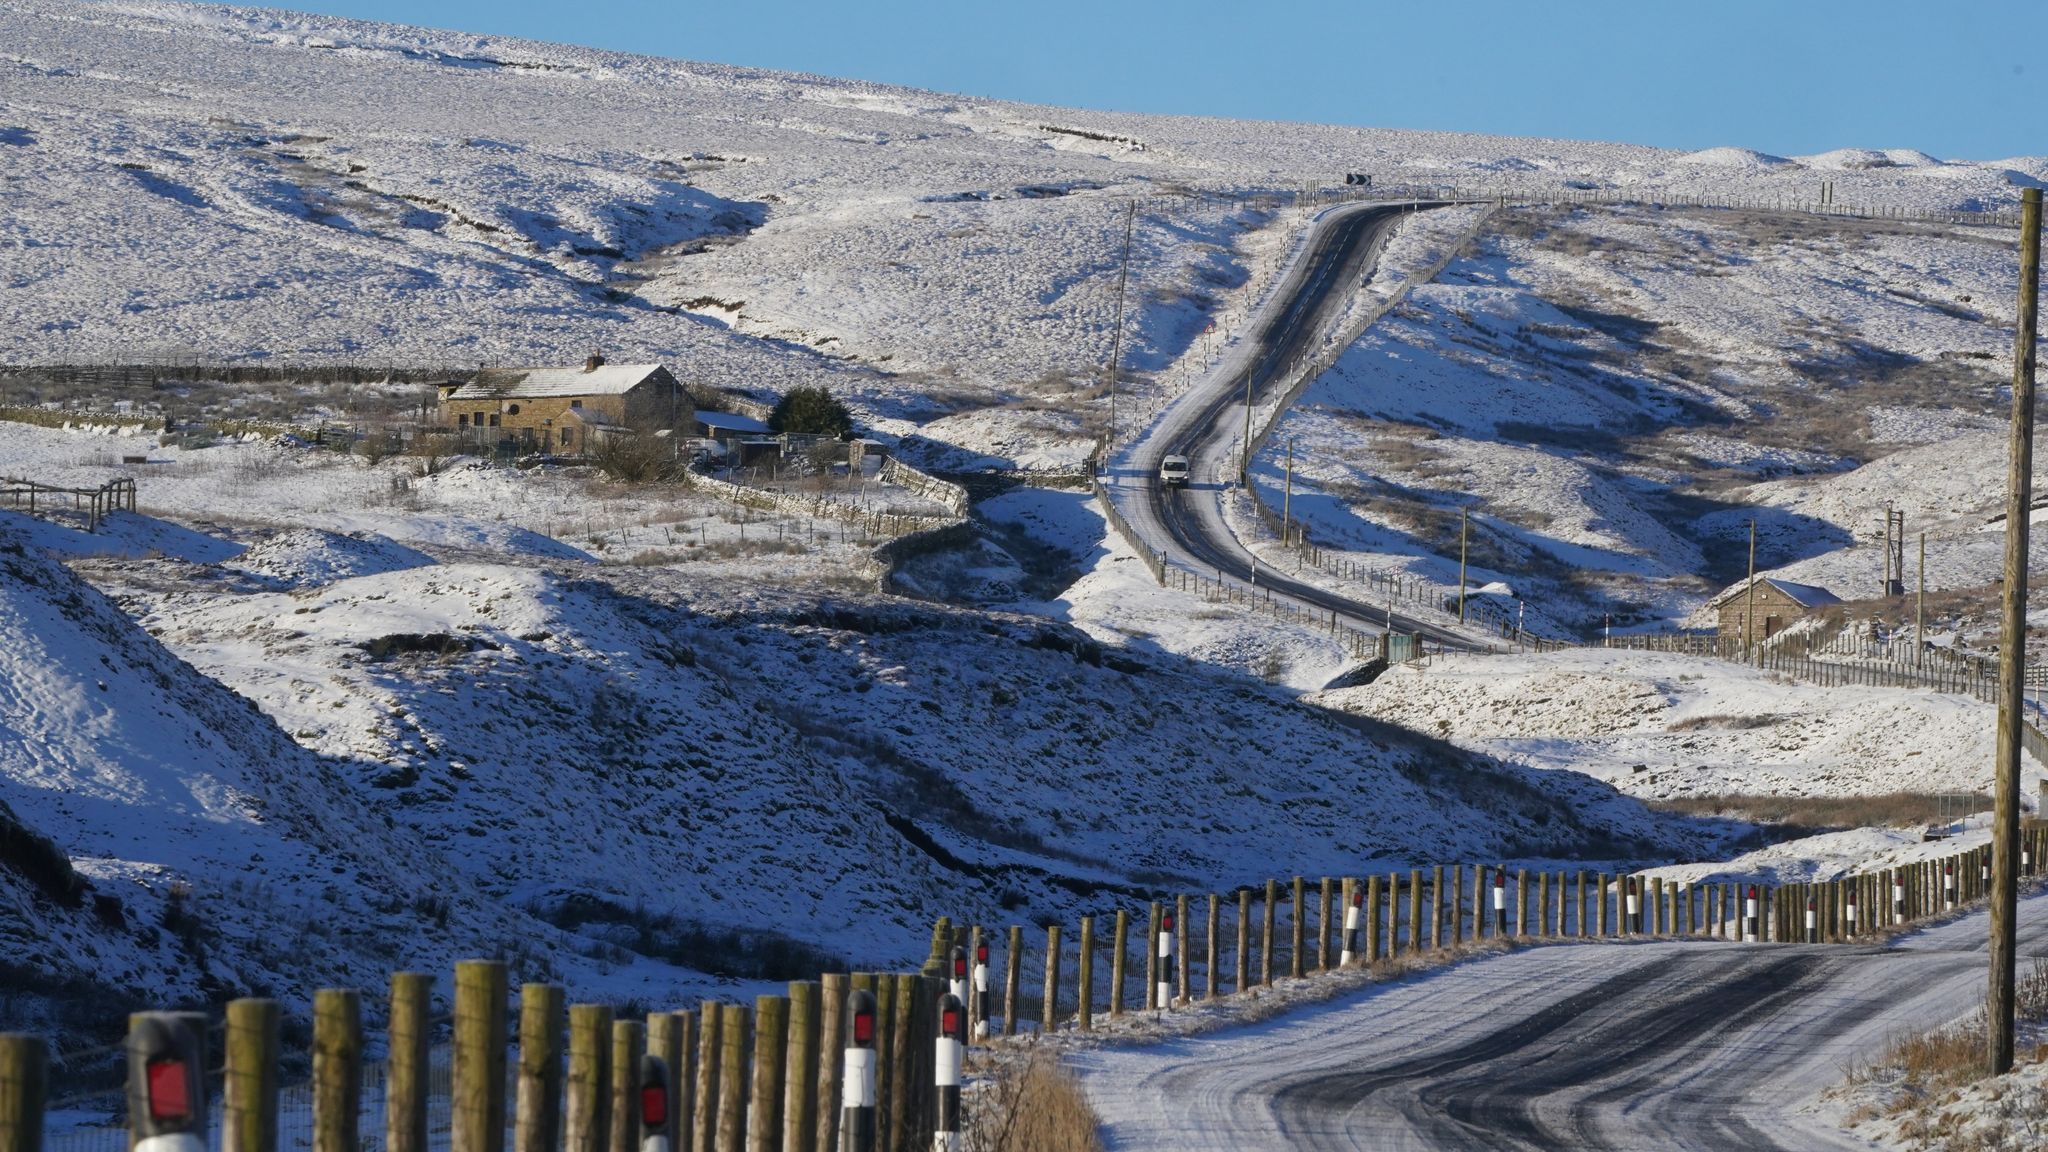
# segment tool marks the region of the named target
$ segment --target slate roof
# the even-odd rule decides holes
[[[665,369],[662,364],[604,364],[590,371],[582,367],[485,369],[447,398],[452,401],[623,395]]]

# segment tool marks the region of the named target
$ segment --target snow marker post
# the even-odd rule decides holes
[[[1174,951],[1175,913],[1169,910],[1163,912],[1157,926],[1155,941],[1156,968],[1155,972],[1154,1007],[1162,1011],[1169,1009],[1174,1001],[1174,984],[1175,980]]]
[[[1943,869],[1943,897],[1946,910],[1953,910],[1956,905],[1956,880],[1954,859],[1944,860]]]
[[[666,1062],[656,1055],[642,1053],[639,1058],[636,1077],[640,1152],[670,1152],[671,1144],[668,1133],[670,1114],[669,1074]]]
[[[1856,936],[1858,929],[1858,916],[1857,893],[1855,886],[1851,886],[1844,894],[1844,917],[1847,936],[1851,938]]]
[[[1742,938],[1744,942],[1756,942],[1758,938],[1758,890],[1755,884],[1746,886],[1743,914]]]
[[[1810,896],[1806,901],[1805,916],[1805,937],[1808,944],[1818,943],[1818,922],[1817,910],[1818,900]]]
[[[948,992],[965,1005],[968,1001],[969,960],[967,950],[964,946],[956,946],[951,949],[949,967],[950,971]]]
[[[1340,966],[1350,968],[1358,962],[1358,934],[1360,914],[1366,893],[1361,890],[1355,881],[1347,878],[1344,885],[1344,917],[1340,957]]]
[[[127,1099],[130,1131],[135,1152],[205,1152],[207,1117],[202,1091],[204,1070],[197,1038],[187,1021],[172,1013],[146,1012],[132,1015],[125,1046],[127,1062]],[[29,1126],[39,1129],[44,1115],[39,1105],[32,1110]]]
[[[1639,892],[1639,879],[1633,875],[1625,878],[1625,904],[1623,934],[1640,935],[1642,931],[1641,910],[1641,902]]]
[[[1898,869],[1892,869],[1891,874],[1891,884],[1894,924],[1902,924],[1906,923],[1906,889],[1903,877]]]
[[[874,992],[857,988],[849,996],[847,1002],[847,1027],[842,1079],[840,1139],[839,1152],[876,1152],[876,1026],[878,1007]]]
[[[1506,876],[1504,865],[1494,869],[1492,887],[1493,931],[1496,938],[1503,938],[1507,935]]]
[[[936,1119],[934,1133],[934,1152],[956,1152],[960,1138],[960,1093],[965,1044],[965,1009],[957,997],[947,993],[939,1002],[940,1029],[935,1044]]]
[[[990,946],[978,927],[973,930],[973,962],[972,979],[974,1034],[975,1040],[987,1040],[990,1016],[989,971]]]

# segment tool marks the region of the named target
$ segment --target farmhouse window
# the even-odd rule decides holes
[[[520,406],[516,403],[508,405],[506,410],[507,414],[517,416],[520,412]]]
[[[458,427],[467,427],[469,423],[469,416],[465,413],[458,413]]]
[[[573,409],[581,409],[583,405],[581,399],[572,399],[569,406]]]
[[[489,416],[489,425],[492,427],[499,427],[501,422],[499,415],[494,413]]]

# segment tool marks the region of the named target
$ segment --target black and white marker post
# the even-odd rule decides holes
[[[1638,935],[1642,934],[1642,917],[1638,878],[1631,876],[1626,879],[1625,888],[1625,913],[1628,932]]]
[[[672,1146],[669,1135],[670,1107],[668,1086],[669,1078],[665,1061],[654,1055],[643,1054],[639,1059],[637,1083],[641,1128],[640,1152],[669,1152]]]
[[[1345,911],[1340,967],[1351,967],[1357,960],[1357,937],[1360,925],[1361,913],[1366,893],[1366,884],[1355,883]]]
[[[1175,922],[1173,911],[1169,909],[1163,912],[1157,921],[1157,936],[1155,950],[1157,961],[1157,974],[1155,978],[1156,1004],[1159,1010],[1166,1011],[1174,1002],[1175,967],[1173,960]]]
[[[968,989],[969,967],[967,952],[965,946],[955,946],[951,951],[949,991],[951,995],[960,1001],[963,1006],[969,1002]]]
[[[876,1029],[877,1001],[873,992],[857,988],[848,998],[849,1022],[843,1068],[841,1133],[840,1152],[875,1152],[877,1135],[876,1112]]]
[[[1903,925],[1906,921],[1906,889],[1903,874],[1899,869],[1892,869],[1892,896],[1894,923]]]
[[[1743,917],[1743,942],[1756,942],[1758,938],[1758,927],[1759,905],[1757,888],[1754,884],[1746,886]]]
[[[1505,867],[1495,868],[1492,891],[1492,900],[1494,915],[1494,929],[1496,938],[1505,938],[1507,931],[1507,921],[1505,875]]]
[[[205,1152],[206,1120],[199,1041],[186,1022],[171,1013],[137,1013],[126,1042],[128,1112],[134,1152]]]
[[[978,943],[975,950],[973,974],[975,1013],[974,1033],[977,1040],[985,1040],[989,1032],[989,965],[990,947],[984,939]]]
[[[1852,938],[1857,934],[1858,926],[1858,905],[1855,885],[1851,884],[1844,893],[1844,913],[1847,935]]]
[[[934,1132],[934,1152],[956,1152],[960,1147],[961,1083],[965,1048],[965,1005],[956,995],[948,994],[941,997],[939,1009],[941,1027],[936,1042],[935,1078],[936,1094],[936,1122]]]
[[[1806,903],[1805,916],[1805,932],[1806,942],[1810,944],[1818,943],[1818,901],[1810,896]]]
[[[1943,889],[1945,908],[1952,911],[1956,904],[1956,880],[1954,864],[1951,860],[1944,863],[1943,874]]]

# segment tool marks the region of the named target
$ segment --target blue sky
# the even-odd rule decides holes
[[[1089,108],[1612,140],[1688,149],[1727,144],[1795,155],[1846,146],[1919,148],[1945,158],[1991,159],[2048,152],[2048,61],[2028,62],[2048,40],[2048,0],[1990,0],[1968,3],[1716,2],[1442,2],[1191,0],[1174,4],[1107,0],[896,0],[868,3],[839,0],[587,0],[574,4],[518,0],[287,0],[284,5],[347,15]]]

